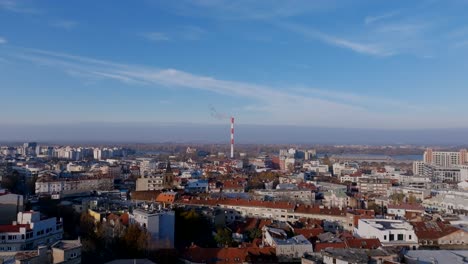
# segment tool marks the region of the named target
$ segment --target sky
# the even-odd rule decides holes
[[[101,124],[149,125],[185,124],[196,125],[229,125],[229,116],[235,116],[237,126],[276,126],[356,129],[413,130],[467,128],[466,99],[468,95],[468,1],[461,0],[445,1],[362,1],[306,0],[276,1],[272,0],[124,1],[64,1],[0,0],[0,96],[1,100],[0,123],[9,128],[9,137],[25,126],[75,126],[81,124],[91,129]]]

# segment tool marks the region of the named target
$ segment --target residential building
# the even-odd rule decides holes
[[[159,210],[151,209],[147,210],[139,209],[135,209],[130,216],[130,223],[137,223],[144,228],[150,233],[152,239],[151,244],[158,248],[174,248],[175,211],[165,210]]]
[[[421,221],[419,222],[413,222],[411,223],[414,227],[415,232],[418,238],[420,246],[424,246],[435,247],[445,249],[462,249],[460,248],[468,249],[468,233],[466,230],[458,228],[440,221]]]
[[[4,189],[0,189],[0,225],[7,224],[11,223],[12,221],[16,220],[18,212],[22,211],[23,209],[23,197],[22,195],[14,194],[10,193]]]
[[[57,242],[51,246],[52,254],[52,259],[54,264],[81,264],[81,252],[82,246],[80,240],[62,240]]]
[[[63,229],[62,220],[54,218],[42,219],[41,218],[40,212],[30,211],[25,212],[19,212],[17,216],[17,220],[8,225],[0,225],[0,251],[14,251],[35,249],[41,245],[50,245],[59,240],[62,239]]]
[[[428,149],[424,152],[423,159],[425,163],[437,166],[445,167],[449,167],[457,165],[461,165],[465,164],[468,160],[467,154],[467,150],[463,149],[458,152],[440,151],[433,151],[432,149]]]
[[[373,177],[362,177],[357,184],[358,190],[362,193],[368,193],[386,196],[387,194],[388,189],[392,186],[391,180],[387,178]]]
[[[413,164],[413,175],[423,175],[424,168],[425,162],[423,161],[414,161]]]
[[[269,201],[287,201],[296,203],[300,203],[310,205],[314,203],[315,199],[315,194],[313,191],[306,189],[289,190],[287,189],[276,189],[270,190],[262,189],[260,190],[254,190],[254,194],[258,196],[262,199]]]
[[[397,218],[403,218],[409,220],[414,219],[421,218],[425,211],[424,207],[419,204],[413,204],[404,203],[400,204],[389,204],[387,207],[387,213],[396,217]]]
[[[93,175],[88,176],[82,175],[84,176],[80,176],[69,178],[60,178],[47,176],[41,177],[36,181],[35,186],[35,190],[36,194],[49,194],[60,193],[67,194],[81,192],[87,192],[95,190],[112,190],[114,186],[114,179],[107,175]]]
[[[283,260],[289,259],[289,260],[302,258],[306,253],[312,253],[313,251],[312,244],[302,235],[295,236],[291,238],[288,238],[286,232],[281,229],[266,227],[266,226],[262,228],[263,234],[263,242],[272,247],[276,249],[276,254],[278,259]]]
[[[414,248],[418,247],[418,239],[415,233],[413,226],[407,222],[403,220],[375,219],[360,219],[358,225],[354,231],[355,235],[364,238],[378,238],[384,246],[409,246]]]

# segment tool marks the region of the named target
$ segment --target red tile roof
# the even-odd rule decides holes
[[[177,193],[161,193],[157,196],[156,201],[157,202],[163,203],[167,203],[171,204],[174,203],[177,197]]]
[[[276,249],[270,247],[260,248],[256,247],[242,248],[201,248],[196,246],[187,249],[183,254],[183,258],[192,262],[201,263],[205,263],[209,264],[214,263],[224,263],[228,264],[233,263],[242,263],[255,261],[255,263],[277,263],[276,253]]]
[[[460,230],[467,232],[455,227],[441,222],[435,221],[430,221],[428,222],[410,222],[413,226],[418,239],[423,240],[435,240],[443,237]]]
[[[421,204],[414,204],[402,203],[400,204],[389,204],[387,208],[390,209],[396,209],[409,210],[422,211],[426,210],[424,208]]]
[[[26,230],[31,230],[30,225],[28,224],[18,224],[16,225],[0,225],[0,233],[18,233],[20,230],[20,228],[26,228]]]
[[[345,240],[345,243],[348,248],[355,248],[372,249],[376,249],[382,246],[381,242],[376,238],[367,239],[359,238],[350,238]]]
[[[341,243],[317,243],[315,246],[314,252],[319,252],[327,248],[346,248],[346,244],[343,242],[339,242]]]
[[[306,228],[300,229],[296,228],[294,229],[294,233],[297,235],[302,235],[308,239],[315,237],[324,232],[323,228],[319,227],[320,228],[314,228],[310,229]]]

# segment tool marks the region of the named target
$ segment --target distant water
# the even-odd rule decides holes
[[[393,159],[394,160],[410,160],[414,161],[423,159],[423,155],[416,154],[412,155],[397,155],[391,156],[391,155],[371,154],[365,154],[359,153],[353,154],[354,153],[339,154],[334,154],[328,153],[328,156],[332,156],[334,155],[344,157],[370,157],[378,159],[385,159],[389,157]],[[319,153],[316,155],[320,158],[325,157],[325,153]]]

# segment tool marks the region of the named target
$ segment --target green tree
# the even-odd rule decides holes
[[[232,233],[229,229],[225,228],[218,228],[215,236],[214,237],[214,238],[218,245],[229,246],[230,246],[233,244]]]
[[[416,197],[412,194],[410,194],[408,198],[408,203],[412,204],[417,203],[417,201]]]
[[[390,199],[392,200],[394,204],[401,204],[403,202],[405,195],[402,193],[395,193],[391,195],[390,194]]]
[[[252,228],[254,229],[251,229],[247,231],[246,232],[247,236],[249,239],[249,241],[253,241],[253,240],[258,238],[262,238],[262,232],[261,230],[257,228]]]

